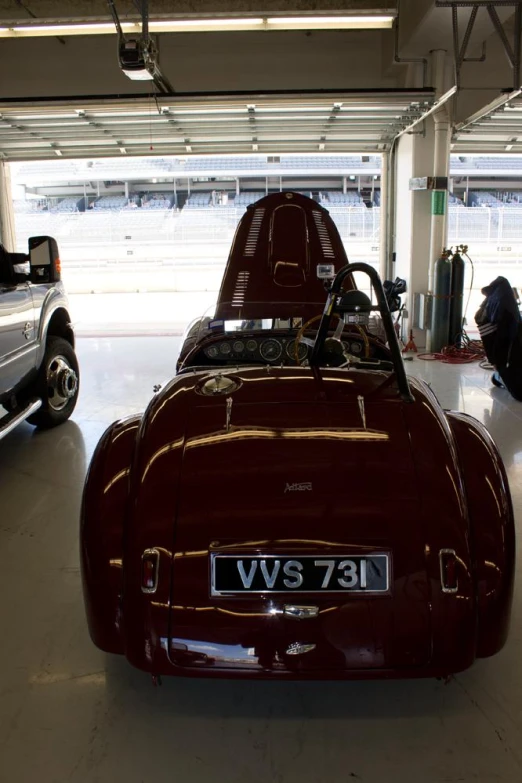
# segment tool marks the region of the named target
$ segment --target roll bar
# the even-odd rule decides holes
[[[318,366],[322,355],[325,341],[329,331],[331,318],[338,310],[338,300],[341,294],[343,282],[348,276],[355,272],[364,272],[370,279],[377,298],[377,306],[372,306],[371,310],[378,310],[382,318],[388,344],[395,370],[399,390],[403,399],[408,402],[413,402],[413,397],[411,393],[405,370],[395,329],[380,277],[374,268],[367,264],[358,262],[345,265],[337,274],[330,288],[310,360],[310,366]]]

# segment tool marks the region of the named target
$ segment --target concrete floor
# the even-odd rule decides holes
[[[78,561],[78,513],[83,481],[91,454],[105,427],[116,417],[142,409],[152,394],[152,386],[172,374],[179,341],[173,337],[79,339],[78,351],[82,369],[81,397],[73,420],[52,432],[38,433],[25,423],[0,443],[0,614],[3,631],[0,647],[0,783],[172,783],[233,783],[237,782],[308,783],[363,781],[370,783],[435,783],[507,781],[517,783],[522,779],[522,670],[520,654],[522,631],[522,597],[520,579],[517,584],[511,635],[507,647],[497,657],[482,661],[447,685],[431,680],[376,683],[263,683],[167,679],[161,688],[153,688],[149,677],[131,668],[123,658],[104,655],[91,644],[85,624]],[[455,367],[415,360],[407,371],[427,377],[443,405],[469,412],[486,423],[500,447],[507,466],[518,518],[522,520],[522,405],[489,385],[489,374],[474,365]]]

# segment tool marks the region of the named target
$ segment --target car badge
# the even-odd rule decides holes
[[[313,650],[316,648],[316,644],[306,644],[295,642],[290,644],[286,651],[286,655],[299,655],[304,654]]]
[[[291,483],[287,482],[285,486],[284,493],[295,491],[312,491],[312,482],[300,482],[302,483],[297,482]]]
[[[224,376],[219,373],[200,382],[196,387],[196,392],[204,396],[210,396],[229,395],[241,387],[241,380],[228,376]]]

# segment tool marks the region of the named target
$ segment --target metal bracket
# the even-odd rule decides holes
[[[521,87],[521,47],[522,25],[522,0],[490,0],[486,2],[479,2],[475,0],[436,0],[435,7],[452,9],[453,44],[455,73],[455,82],[459,90],[461,85],[461,73],[463,62],[484,62],[486,58],[486,45],[483,41],[482,56],[475,58],[467,58],[466,54],[474,27],[479,8],[485,8],[500,39],[513,72],[513,90]],[[512,44],[503,27],[497,12],[496,7],[513,7],[515,11],[515,18]],[[458,19],[458,8],[470,8],[471,12],[462,42],[460,44],[460,39]]]

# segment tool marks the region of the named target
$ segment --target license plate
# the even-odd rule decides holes
[[[366,556],[337,556],[333,557],[321,556],[261,556],[223,555],[216,553],[211,553],[211,595],[215,596],[235,594],[264,593],[344,593],[352,592],[367,593],[382,593],[389,591],[389,554],[378,554]]]

